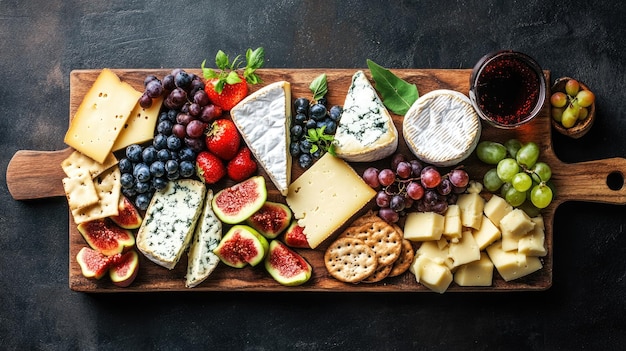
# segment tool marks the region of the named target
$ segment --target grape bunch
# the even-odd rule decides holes
[[[568,79],[565,85],[565,91],[558,91],[553,93],[550,98],[550,101],[552,105],[552,116],[554,120],[560,123],[564,128],[570,128],[574,126],[577,121],[581,121],[586,119],[589,112],[588,108],[595,102],[595,95],[590,90],[582,89],[580,83],[574,79]]]
[[[151,106],[153,100],[160,97],[164,98],[157,126],[156,135],[161,134],[167,137],[174,134],[185,145],[191,148],[197,153],[205,149],[204,135],[209,123],[223,114],[221,108],[210,103],[209,97],[205,91],[205,85],[200,76],[192,73],[188,73],[182,69],[174,69],[160,80],[154,75],[147,76],[144,81],[145,90],[139,100],[140,105],[145,108]],[[167,115],[162,114],[167,111]]]
[[[293,104],[295,113],[292,120],[292,124],[290,132],[291,140],[289,147],[291,156],[297,159],[300,166],[305,169],[311,166],[314,160],[320,158],[323,154],[331,149],[338,123],[341,117],[343,111],[341,106],[334,105],[328,110],[326,98],[321,98],[316,101],[311,102],[306,98],[301,97],[296,99]]]
[[[487,171],[483,178],[483,186],[493,194],[499,190],[502,197],[511,205],[515,207],[524,207],[528,209],[534,208],[539,210],[545,208],[553,201],[553,190],[549,181],[552,174],[551,168],[546,162],[539,162],[540,150],[537,144],[533,142],[523,144],[515,139],[511,139],[502,144],[491,141],[481,141],[476,148],[477,155],[480,160],[496,167]]]
[[[416,159],[409,160],[404,154],[398,153],[392,157],[390,168],[379,169],[374,167],[367,168],[363,173],[362,178],[372,188],[378,190],[375,200],[379,210],[378,215],[384,220],[390,223],[396,223],[400,217],[411,211],[445,213],[449,205],[456,203],[458,195],[465,192],[469,183],[469,175],[462,167],[458,167],[444,174],[435,166],[426,164]]]

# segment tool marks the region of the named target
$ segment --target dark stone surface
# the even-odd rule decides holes
[[[625,118],[626,6],[620,1],[450,1],[241,1],[219,2],[187,1],[7,1],[0,1],[0,165],[1,171],[0,188],[0,349],[8,349],[234,349],[257,350],[292,349],[320,350],[337,349],[530,349],[534,350],[616,349],[626,341],[626,244],[624,206],[566,202],[555,215],[553,287],[544,292],[488,294],[294,294],[218,293],[86,295],[68,289],[68,217],[65,199],[17,202],[11,198],[6,187],[5,169],[12,155],[19,149],[55,150],[64,148],[63,137],[67,126],[70,70],[84,68],[197,67],[219,49],[242,54],[247,47],[265,47],[268,67],[365,67],[367,57],[389,68],[470,68],[486,52],[509,47],[532,55],[555,77],[575,76],[587,83],[598,95],[598,119],[591,132],[579,141],[554,135],[554,147],[561,160],[575,162],[626,155]]]

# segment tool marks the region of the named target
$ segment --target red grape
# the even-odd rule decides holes
[[[417,182],[411,182],[407,185],[406,190],[408,197],[414,200],[418,200],[422,198],[424,194],[424,188]]]
[[[418,160],[414,160],[416,159],[410,161],[410,162],[412,169],[412,175],[415,177],[419,177],[423,168],[423,167],[422,163]]]
[[[406,156],[405,155],[400,153],[397,153],[393,155],[391,162],[391,168],[393,169],[397,169],[398,164],[401,162],[406,162],[407,160]]]
[[[449,179],[453,186],[461,188],[467,186],[469,182],[469,177],[467,172],[461,169],[453,169],[449,174]]]
[[[184,113],[179,113],[176,118],[177,123],[181,124],[185,126],[190,122],[195,119],[194,118],[188,114]]]
[[[397,164],[396,168],[396,172],[399,177],[404,179],[408,179],[411,175],[412,172],[412,168],[410,163],[405,161],[402,161]]]
[[[398,195],[393,195],[391,198],[389,207],[396,212],[400,212],[404,210],[405,208],[405,200],[404,196]]]
[[[395,179],[395,173],[390,169],[384,169],[379,172],[378,177],[379,183],[383,186],[388,186],[394,183]]]
[[[182,139],[187,135],[186,128],[184,125],[176,123],[176,124],[173,125],[172,130],[172,134],[173,134],[179,138]]]
[[[198,120],[191,120],[188,125],[187,123],[186,129],[187,135],[192,138],[197,138],[201,137],[204,133],[205,129],[207,128],[207,124]]]
[[[366,184],[375,189],[376,189],[381,186],[378,178],[379,172],[378,168],[373,167],[369,167],[363,172],[363,176],[362,177]]]
[[[389,223],[394,223],[398,222],[399,218],[399,214],[391,209],[389,208],[381,208],[379,211],[378,216],[382,219]]]
[[[379,191],[376,196],[375,200],[378,207],[383,208],[388,208],[390,204],[391,196],[384,191]]]
[[[427,166],[422,170],[421,175],[421,182],[423,186],[430,189],[435,188],[440,184],[442,179],[441,175],[437,169],[432,166]]]

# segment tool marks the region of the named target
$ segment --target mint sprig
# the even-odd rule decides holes
[[[215,86],[215,90],[218,94],[222,92],[225,84],[236,84],[243,81],[237,72],[242,64],[241,56],[238,55],[231,61],[228,55],[220,49],[215,56],[215,63],[219,71],[206,67],[206,59],[202,62],[201,67],[204,78],[207,80],[217,79]],[[243,76],[247,83],[252,84],[257,84],[262,82],[261,78],[254,72],[263,66],[264,62],[264,49],[260,47],[254,50],[248,49],[246,53],[246,65],[243,71]]]
[[[333,143],[334,135],[324,134],[325,126],[321,126],[323,127],[309,129],[307,134],[306,139],[312,144],[310,152],[312,154],[320,150],[322,154],[328,151],[331,155],[336,156]]]

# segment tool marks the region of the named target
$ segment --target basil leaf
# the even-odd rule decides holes
[[[227,55],[221,50],[219,50],[216,55],[216,66],[220,69],[226,69],[229,65],[229,59]]]
[[[405,115],[408,110],[411,106],[419,97],[418,91],[416,86],[405,81],[395,75],[390,71],[368,59],[367,63],[375,83],[375,88],[381,96],[385,106],[394,113],[400,115]]]
[[[318,100],[323,97],[325,96],[328,91],[326,74],[324,73],[315,78],[310,85],[309,88],[313,94],[313,98],[314,100]]]

